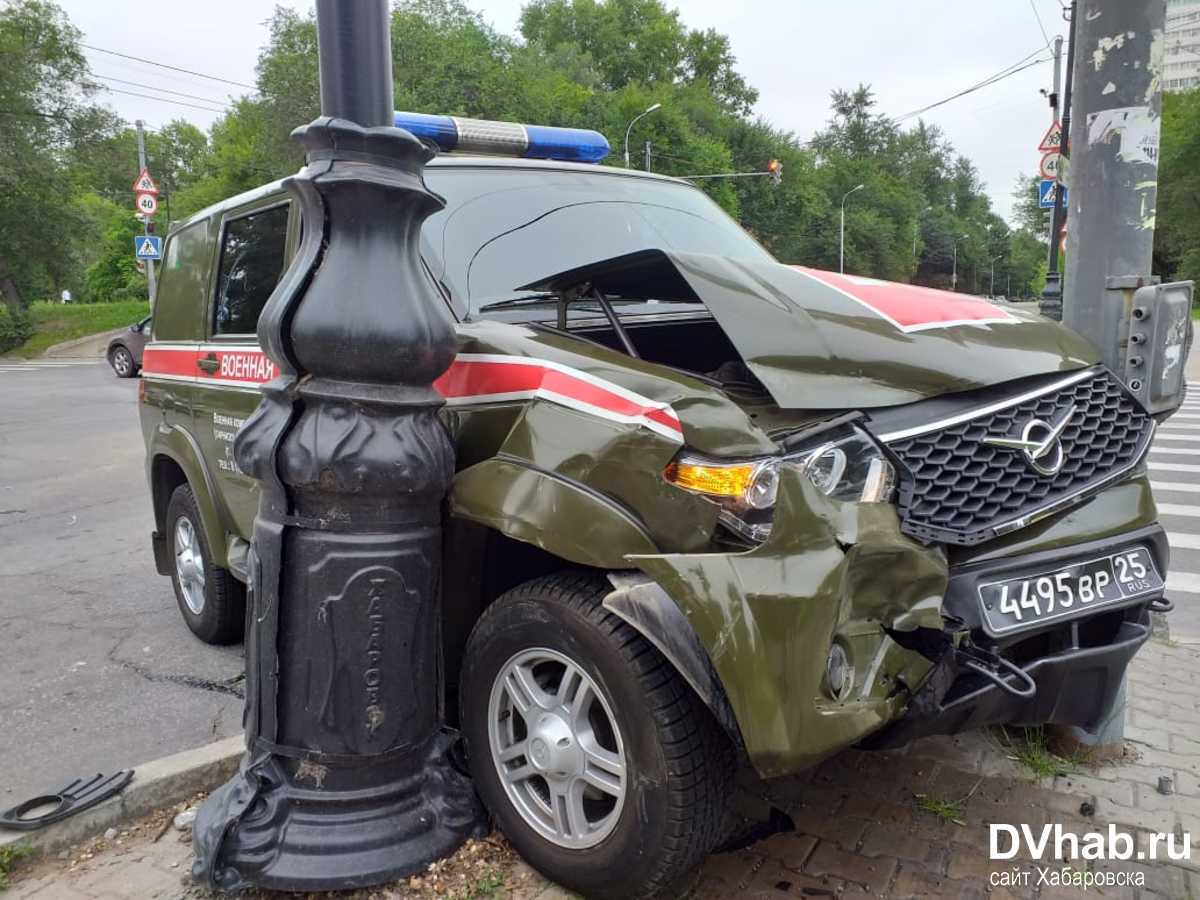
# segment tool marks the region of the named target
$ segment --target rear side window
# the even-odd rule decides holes
[[[227,221],[223,233],[213,326],[213,335],[250,335],[255,333],[259,316],[283,271],[289,206],[285,204]]]
[[[203,338],[205,312],[214,237],[209,218],[192,223],[169,236],[166,243],[165,256],[153,309],[154,313],[153,332],[156,340],[175,341],[198,340]]]

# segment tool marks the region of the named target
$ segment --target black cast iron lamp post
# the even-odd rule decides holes
[[[439,602],[441,505],[454,471],[453,445],[437,414],[442,401],[431,384],[453,361],[456,337],[447,310],[420,268],[418,238],[422,221],[442,204],[424,185],[422,171],[430,153],[413,135],[394,126],[388,0],[317,0],[322,116],[294,133],[306,148],[306,166],[285,184],[302,215],[303,235],[299,251],[265,308],[258,327],[262,347],[281,372],[235,440],[237,464],[262,484],[250,558],[245,724],[248,749],[238,773],[203,804],[194,826],[195,876],[217,887],[327,890],[375,884],[422,870],[487,826],[470,781],[451,765],[442,721]]]

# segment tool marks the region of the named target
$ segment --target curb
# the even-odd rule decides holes
[[[134,777],[122,792],[89,809],[43,828],[31,831],[0,830],[0,848],[22,842],[43,855],[58,851],[163,808],[188,799],[198,792],[212,790],[228,779],[236,770],[245,749],[244,736],[236,736],[136,766]]]
[[[38,358],[47,358],[55,356],[65,351],[93,342],[103,339],[105,344],[112,338],[127,329],[121,328],[94,334],[58,343],[49,347]],[[94,355],[104,355],[102,350]]]

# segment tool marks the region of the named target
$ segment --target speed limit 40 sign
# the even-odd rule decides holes
[[[157,211],[157,199],[155,195],[150,193],[138,193],[135,198],[135,206],[138,212],[145,216],[153,216]]]
[[[1058,174],[1061,157],[1060,153],[1056,152],[1048,152],[1043,155],[1040,165],[1040,174],[1043,179],[1056,179]]]

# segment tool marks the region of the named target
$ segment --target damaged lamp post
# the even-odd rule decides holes
[[[284,183],[303,217],[302,244],[263,312],[258,330],[262,346],[281,372],[235,440],[237,464],[261,483],[261,498],[250,557],[245,726],[248,746],[238,774],[210,796],[195,821],[195,876],[221,888],[333,889],[374,884],[421,870],[482,830],[486,822],[469,780],[451,765],[442,721],[439,596],[441,503],[454,471],[453,445],[437,414],[442,401],[431,384],[452,362],[456,349],[452,321],[419,266],[419,226],[441,203],[424,185],[422,171],[430,153],[413,135],[395,127],[387,0],[317,0],[322,117],[294,132],[307,151],[305,168]]]

